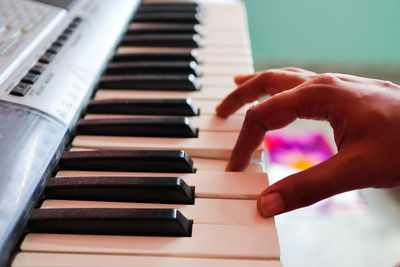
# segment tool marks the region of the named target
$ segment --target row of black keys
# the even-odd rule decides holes
[[[183,180],[177,177],[149,178],[133,177],[126,179],[99,177],[94,179],[77,178],[53,179],[48,183],[45,193],[46,197],[69,199],[154,202],[159,203],[177,203],[194,204],[194,189],[189,187]],[[153,172],[194,172],[192,162],[189,156],[181,151],[87,151],[83,152],[66,152],[60,162],[60,168],[83,170]],[[136,135],[141,133],[147,136],[162,132],[167,135],[176,136],[177,132],[186,132],[185,136],[194,136],[198,133],[185,118],[168,118],[164,119],[131,119],[109,120],[110,124],[104,128],[104,120],[82,120],[78,126],[78,133],[112,134],[117,129],[123,135]],[[87,107],[88,113],[167,115],[195,116],[199,114],[199,110],[192,103],[189,99],[133,99],[129,100],[92,100]],[[126,57],[113,57],[116,62],[108,65],[106,73],[113,74],[126,71],[135,69],[139,71],[145,69],[158,73],[164,71],[171,74],[175,71],[182,73],[188,72],[196,75],[196,59],[192,53],[185,55],[186,62],[174,62],[170,60],[183,55],[181,53],[177,55],[163,54],[165,57],[172,56],[163,62],[152,61],[148,62],[135,62],[135,58],[147,56],[142,54],[130,55]],[[199,13],[199,6],[194,4],[177,4],[173,5],[157,4],[142,4],[135,16],[134,21],[144,13],[161,12],[168,15],[170,11],[188,12],[194,14]],[[178,24],[159,24],[155,27],[150,27],[154,33],[157,28],[169,31],[174,28],[179,31],[190,26],[194,29],[196,24]],[[128,63],[117,63],[126,60],[132,61]],[[97,193],[92,192],[95,185]],[[128,34],[135,33],[131,30]],[[172,130],[176,133],[167,132]],[[135,128],[134,133],[131,128]],[[99,189],[102,193],[98,194]]]
[[[82,18],[78,17],[75,17],[62,33],[58,37],[39,59],[38,62],[42,64],[37,64],[32,67],[29,71],[21,80],[9,93],[16,96],[25,96],[29,91],[34,83],[38,80],[40,75],[44,72],[46,68],[46,64],[48,64],[55,58],[56,54],[60,51],[62,47],[67,41],[82,21]]]
[[[138,8],[132,21],[135,22],[168,22],[191,23],[201,23],[203,19],[204,15],[204,10],[202,6],[197,3],[142,3]]]
[[[118,201],[131,201],[165,203],[176,203],[193,204],[194,200],[194,189],[189,187],[183,180],[178,177],[156,177],[152,178],[146,177],[116,178],[99,177],[95,178],[51,178],[45,189],[45,197],[65,199],[95,200]],[[65,170],[118,172],[187,173],[194,173],[193,162],[189,155],[183,151],[177,150],[162,151],[158,150],[95,150],[93,151],[74,151],[64,152],[59,162],[59,170]]]
[[[141,4],[137,10],[132,20],[133,23],[140,23],[139,27],[131,27],[123,38],[121,44],[124,45],[128,45],[174,47],[197,47],[201,46],[198,25],[202,23],[204,15],[202,8],[197,4],[186,6],[185,4],[177,5],[163,5]]]
[[[109,89],[115,88],[122,89],[193,91],[200,90],[200,85],[196,83],[195,77],[202,75],[197,67],[198,59],[192,52],[161,53],[151,53],[123,55],[117,55],[113,58],[113,62],[109,63],[105,71],[105,75],[100,79],[99,87]],[[122,39],[120,45],[124,46],[139,47],[143,46],[162,47],[196,48],[201,46],[201,37],[198,30],[198,24],[202,22],[197,19],[202,13],[201,9],[198,5],[174,4],[176,5],[164,4],[142,4],[139,8],[132,21],[134,24],[128,30]]]
[[[87,234],[140,235],[165,236],[190,236],[193,222],[174,209],[107,209],[101,208],[83,209],[34,209],[28,224],[28,232]],[[44,198],[91,200],[194,204],[194,190],[178,177],[69,177],[67,178],[51,178],[45,189]],[[59,163],[59,169],[111,171],[194,173],[193,162],[184,151],[83,151],[81,152],[65,152]],[[194,62],[185,62],[173,63],[169,60],[168,64],[157,63],[152,65],[147,62],[109,65],[106,72],[110,74],[122,74],[134,72],[159,73],[166,69],[167,75],[131,75],[123,77],[103,76],[99,85],[104,88],[114,88],[164,90],[198,90],[199,86],[194,81],[193,75],[197,75]],[[164,120],[145,119],[113,120],[109,126],[104,128],[104,121],[82,120],[77,127],[77,133],[108,134],[110,130],[121,129],[120,134],[126,135],[128,130],[129,135],[136,134],[149,136],[149,132],[163,132],[167,129],[173,129],[197,135],[197,131],[183,118],[169,118]],[[168,114],[178,105],[185,114],[196,115],[199,111],[186,100],[164,100],[160,101],[142,100],[130,100],[123,103],[118,107],[118,100],[110,101],[92,101],[88,108],[88,112],[110,113],[120,113],[144,112]],[[134,18],[135,22],[171,22],[198,23],[200,8],[194,4],[142,4]],[[187,46],[186,39],[197,39],[197,35],[181,35],[141,36],[131,37],[125,35],[122,45],[148,45]],[[172,55],[164,54],[166,58]],[[121,61],[127,61],[126,57]]]
[[[191,236],[192,222],[175,209],[118,209],[96,208],[74,208],[69,209],[34,209],[28,224],[28,231],[33,232],[56,233],[130,235],[171,236]],[[194,188],[190,187],[180,177],[132,177],[76,177],[50,178],[43,195],[43,199],[64,199],[102,201],[118,201],[160,203],[194,204]],[[190,173],[194,172],[193,163],[189,156],[184,151],[116,151],[95,151],[65,152],[60,161],[59,165],[60,169],[80,170],[149,172],[168,172],[172,173],[183,172]]]
[[[143,61],[144,55],[132,54],[126,56],[114,57],[113,61],[109,63],[100,81],[99,88],[105,88],[163,90],[190,90],[199,90],[200,86],[196,82],[195,77],[202,74],[198,71],[196,61],[188,58],[186,52],[186,59],[177,61],[165,52],[161,61],[154,56]],[[81,120],[77,127],[77,134],[131,136],[166,137],[197,137],[198,129],[192,126],[188,118],[141,118],[99,119]],[[87,108],[88,113],[162,115],[172,115],[189,116],[198,115],[198,109],[194,107],[186,100],[161,100],[130,100],[92,101]],[[128,31],[122,41],[122,45],[137,46],[148,44],[133,42],[129,43],[125,39],[147,38],[152,46],[156,45],[185,46],[184,42],[162,44],[153,38],[156,30],[166,30],[188,28],[195,28],[195,24],[179,24],[177,20],[173,25],[164,21],[159,24],[142,24],[142,28],[139,34],[133,30]],[[139,16],[141,21],[152,22],[152,16],[145,20],[146,16],[157,13],[166,15],[175,14],[169,12],[178,9],[180,14],[199,14],[199,8],[195,5],[186,6],[181,4],[175,5],[146,4],[140,6],[133,20]],[[161,33],[165,39],[179,37],[186,37],[186,33],[178,32]],[[189,53],[190,58],[194,53]]]
[[[79,121],[76,129],[76,133],[82,135],[126,136],[162,137],[195,138],[198,136],[198,129],[192,125],[189,118],[183,117],[167,117],[163,118],[114,118],[92,119],[83,119]],[[98,114],[118,114],[141,115],[153,115],[194,116],[199,116],[199,109],[194,105],[190,99],[111,99],[109,100],[91,100],[87,107],[87,113]]]
[[[193,220],[189,220],[176,209],[159,209],[111,208],[70,208],[66,209],[33,209],[28,225],[28,232],[53,233],[76,234],[124,235],[157,236],[174,236],[191,237]]]
[[[168,118],[116,118],[94,119],[86,119],[80,120],[77,126],[76,133],[82,135],[121,136],[159,137],[174,138],[197,138],[198,136],[199,129],[192,125],[189,118],[184,117],[172,118],[166,117]]]

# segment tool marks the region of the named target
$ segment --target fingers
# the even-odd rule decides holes
[[[248,77],[240,77],[239,80],[243,78],[246,81],[240,84],[238,88],[226,97],[216,109],[217,116],[226,117],[230,115],[247,103],[251,103],[267,95],[273,95],[282,91],[288,90],[301,84],[310,78],[312,74],[281,70],[270,70],[265,72]]]
[[[228,171],[242,171],[247,167],[250,162],[252,154],[262,143],[264,138],[265,133],[267,130],[262,123],[260,123],[254,114],[260,112],[252,108],[247,113],[237,141],[234,148],[233,148],[230,160],[225,170]]]
[[[238,87],[238,88],[226,97],[216,108],[216,115],[223,117],[227,117],[246,104],[254,101],[259,99],[267,94],[265,89],[267,77],[270,74],[266,74],[262,73],[264,74],[259,74],[249,79]]]
[[[363,160],[363,156],[356,147],[347,147],[349,148],[340,152],[326,161],[304,171],[294,174],[279,181],[269,187],[262,193],[258,199],[257,206],[260,213],[264,216],[268,217],[310,205],[333,195],[347,191],[368,187],[372,185],[372,178],[368,172],[367,161]]]
[[[288,107],[295,105],[292,103],[293,99],[288,92],[284,93],[280,94],[273,97],[260,104],[254,106],[248,110],[237,141],[232,151],[231,157],[225,171],[241,171],[245,169],[251,160],[252,154],[262,143],[266,131],[271,130],[277,126],[276,123],[270,121],[275,117],[279,118],[282,127],[295,119],[296,115],[293,111],[293,108]],[[278,116],[275,114],[281,114]]]
[[[252,78],[258,74],[249,74],[247,75],[236,75],[234,78],[235,83],[238,85],[239,85]]]
[[[293,67],[284,67],[286,68],[274,69],[270,69],[270,71],[280,71],[278,70],[285,71],[289,71],[293,72],[302,73],[310,75],[317,75],[315,74],[317,73],[313,72],[299,68]],[[236,75],[234,78],[235,83],[238,85],[239,85],[254,77],[259,74],[261,73],[259,72],[257,73],[241,75]]]
[[[245,169],[251,160],[252,154],[262,143],[266,131],[281,128],[289,124],[298,118],[307,118],[323,120],[331,119],[336,121],[335,116],[332,112],[333,106],[341,102],[334,87],[327,85],[311,85],[305,84],[295,89],[278,94],[260,104],[256,105],[249,109],[247,113],[237,141],[233,149],[229,163],[226,169],[228,171],[241,171]]]

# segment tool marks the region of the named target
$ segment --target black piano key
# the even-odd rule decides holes
[[[79,17],[74,17],[73,22],[79,24],[81,23],[83,19],[82,18],[78,16]]]
[[[193,126],[188,118],[182,117],[176,118],[115,118],[93,119],[83,119],[78,122],[76,133],[80,135],[91,135],[114,136],[130,136],[153,137],[165,137],[188,138],[195,138],[198,134],[198,129]]]
[[[19,82],[10,92],[11,95],[20,96],[25,96],[31,88],[33,86],[29,83],[21,82]]]
[[[50,178],[45,189],[45,198],[100,201],[144,202],[149,203],[189,204],[194,204],[194,189],[187,185],[181,178],[175,177],[65,177],[61,178]]]
[[[53,43],[56,45],[60,46],[60,47],[64,45],[67,41],[68,40],[62,37],[60,37]]]
[[[161,2],[157,2],[141,3],[140,7],[141,6],[154,7],[160,7],[164,6],[169,7],[179,7],[181,6],[186,7],[191,6],[196,7],[201,6],[199,3],[195,2],[191,2],[185,1],[187,2],[171,1],[163,1]]]
[[[128,34],[123,37],[121,41],[121,45],[126,46],[141,46],[162,47],[185,47],[194,48],[201,47],[201,37],[197,34],[167,34]]]
[[[158,75],[150,74],[139,74],[137,75],[105,75],[101,77],[99,84],[99,88],[110,89],[117,89],[140,90],[145,90],[168,91],[196,91],[200,90],[200,86],[197,82],[194,75],[176,75],[162,74]]]
[[[185,216],[175,209],[148,209],[114,208],[72,208],[68,209],[34,209],[28,223],[28,231],[32,232],[47,233],[74,234],[122,235],[159,236],[191,236],[192,221],[188,220]]]
[[[68,28],[72,29],[76,29],[79,25],[80,23],[73,21],[68,25]]]
[[[192,160],[186,152],[179,150],[95,150],[91,151],[74,151],[64,152],[59,162],[59,168],[65,170],[103,171],[115,171],[138,172],[153,172],[176,173],[192,173],[194,172]]]
[[[185,13],[189,13],[194,14],[198,13],[202,13],[205,11],[201,7],[197,7],[189,6],[188,7],[184,6],[173,7],[167,6],[153,7],[143,6],[139,6],[135,14],[158,13]]]
[[[60,51],[62,46],[59,46],[58,44],[54,44],[46,51],[50,53],[56,54]]]
[[[144,61],[195,61],[196,63],[200,63],[200,58],[199,60],[198,54],[196,50],[192,50],[189,52],[142,52],[138,53],[116,54],[112,59],[113,62],[123,62]]]
[[[204,12],[204,9],[199,5],[176,4],[173,5],[169,4],[158,4],[158,5],[142,3],[138,8],[137,13],[159,12],[190,12],[195,13],[200,12]]]
[[[25,83],[32,84],[33,84],[38,80],[40,75],[37,74],[32,72],[28,72],[22,79],[21,81]]]
[[[134,15],[132,22],[153,22],[174,23],[192,23],[201,24],[203,20],[203,14],[201,13],[187,12],[148,12],[144,13],[139,13]]]
[[[174,34],[200,34],[200,25],[196,24],[186,24],[166,23],[132,23],[128,29],[126,34],[167,34],[165,33]]]
[[[201,73],[198,68],[196,62],[192,61],[135,61],[131,62],[112,62],[107,65],[105,73],[108,74],[192,74],[196,76],[201,76]]]
[[[68,40],[71,36],[72,34],[67,33],[63,32],[58,38],[57,40]]]
[[[33,66],[29,71],[29,72],[37,74],[41,75],[39,74],[41,74],[45,71],[45,67],[42,65],[37,64]]]
[[[116,99],[94,100],[90,101],[87,107],[87,113],[108,114],[121,114],[144,115],[169,115],[192,116],[199,116],[199,109],[195,106],[190,98],[185,99]]]
[[[39,59],[38,61],[45,64],[48,64],[54,59],[55,55],[54,53],[45,52]]]

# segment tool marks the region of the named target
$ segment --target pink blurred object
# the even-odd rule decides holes
[[[265,146],[268,150],[271,163],[277,163],[303,170],[313,166],[329,158],[334,154],[332,149],[329,144],[325,139],[322,134],[315,132],[288,133],[284,132],[271,132],[266,135],[264,140]]]

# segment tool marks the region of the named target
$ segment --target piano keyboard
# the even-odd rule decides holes
[[[234,86],[232,77],[238,73],[249,73],[253,72],[247,29],[243,27],[244,13],[240,4],[233,5],[214,5],[210,8],[206,8],[204,22],[200,25],[202,29],[200,41],[202,47],[197,47],[196,43],[186,44],[191,48],[181,47],[173,43],[166,47],[147,47],[148,43],[143,44],[131,45],[126,40],[131,40],[136,34],[129,31],[123,38],[122,45],[118,48],[114,58],[118,57],[119,62],[127,62],[123,56],[129,55],[139,48],[141,53],[162,53],[166,51],[184,51],[198,55],[199,72],[204,74],[195,78],[195,84],[199,84],[199,90],[183,90],[181,86],[176,90],[165,90],[165,84],[169,82],[164,80],[162,89],[160,85],[149,82],[148,86],[154,90],[143,90],[135,84],[133,89],[131,82],[124,78],[129,78],[129,75],[111,74],[106,73],[100,80],[99,89],[94,98],[95,100],[130,99],[163,98],[191,98],[196,106],[197,94],[202,95],[199,99],[214,100],[222,100]],[[211,116],[202,116],[195,118],[189,118],[193,126],[199,129],[197,137],[180,139],[175,138],[131,137],[132,133],[109,137],[91,135],[89,131],[85,131],[85,135],[78,134],[74,139],[72,145],[76,147],[98,149],[182,149],[194,157],[200,157],[222,159],[228,159],[243,120],[243,115],[234,116],[226,120],[221,119],[214,116],[214,111],[209,111]],[[120,115],[93,115],[89,113],[83,123],[95,122],[89,119],[104,119],[98,123],[102,123],[103,127],[107,123],[106,119],[121,118]],[[144,15],[141,20],[146,19],[148,28],[155,27],[155,22],[161,23]],[[146,23],[142,22],[138,25],[134,21],[128,29],[143,27]],[[233,65],[229,58],[234,58],[243,63]],[[231,16],[229,20],[219,18],[223,13]],[[259,158],[261,154],[261,147],[256,153],[255,157]],[[181,84],[189,83],[187,80],[182,80]],[[210,57],[220,59],[213,62]],[[166,75],[171,75],[165,67]],[[154,32],[147,35],[153,37]],[[128,121],[124,121],[126,129]],[[111,125],[108,133],[113,130]],[[171,21],[175,24],[180,21]],[[111,62],[108,66],[117,63]],[[168,27],[168,22],[163,26]],[[108,135],[104,131],[102,135]],[[139,36],[145,35],[140,32]],[[180,36],[189,35],[185,33]],[[173,86],[177,86],[174,81]]]
[[[262,218],[257,211],[256,200],[259,194],[269,183],[261,162],[262,146],[253,154],[254,160],[244,172],[234,173],[224,171],[242,124],[247,106],[228,119],[215,117],[215,107],[234,87],[233,76],[240,73],[252,73],[253,69],[244,7],[242,3],[233,1],[226,3],[200,3],[188,2],[142,3],[137,9],[120,43],[98,82],[98,87],[84,114],[77,123],[70,147],[63,153],[53,177],[48,182],[26,228],[27,232],[11,265],[20,266],[207,266],[281,266],[278,238],[273,218]]]

